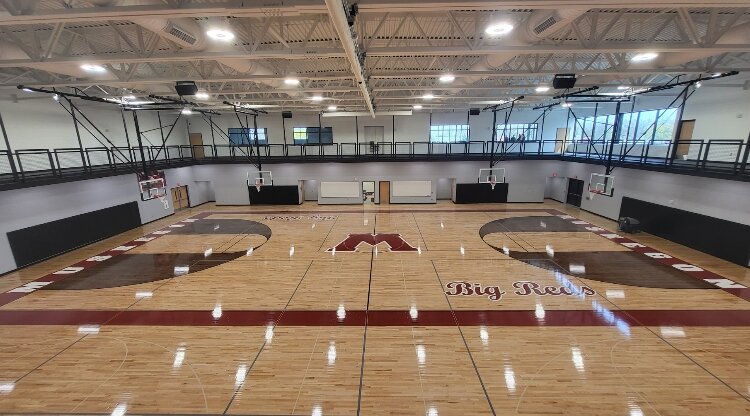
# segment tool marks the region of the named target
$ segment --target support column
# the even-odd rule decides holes
[[[0,129],[2,132],[8,154],[8,159],[14,181],[17,180],[18,172],[13,157],[13,153],[10,145],[9,138],[2,117],[0,113]]]

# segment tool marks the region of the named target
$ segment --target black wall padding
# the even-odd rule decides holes
[[[508,190],[508,183],[496,183],[494,190],[493,190],[490,184],[486,183],[458,183],[456,186],[456,194],[455,203],[503,203],[507,202]]]
[[[22,267],[33,263],[126,231],[141,226],[140,214],[137,202],[133,201],[128,203],[82,214],[9,232],[7,235],[14,258],[18,267]]]
[[[290,185],[288,186],[263,186],[259,192],[255,186],[248,186],[250,205],[300,205],[299,187],[294,185]]]
[[[732,262],[742,266],[750,266],[750,226],[691,212],[639,200],[623,196],[619,217],[632,217],[640,221],[642,230],[649,233],[700,251]]]

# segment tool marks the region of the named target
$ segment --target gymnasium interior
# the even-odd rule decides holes
[[[747,0],[581,1],[538,0],[37,0],[0,0],[0,388],[0,415],[624,415],[749,415],[750,409],[750,5]]]

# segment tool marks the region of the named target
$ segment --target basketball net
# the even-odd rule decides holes
[[[169,201],[166,195],[162,195],[158,197],[163,204],[164,206],[164,209],[169,209]]]
[[[494,179],[491,179],[489,183],[490,183],[492,191],[493,190],[495,189],[496,181]]]
[[[256,178],[255,186],[257,191],[260,192],[262,187],[262,181],[257,179]]]

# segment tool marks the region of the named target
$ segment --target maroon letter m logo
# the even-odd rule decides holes
[[[364,243],[371,246],[375,246],[380,243],[385,242],[389,247],[390,251],[403,252],[415,252],[417,249],[404,240],[400,234],[380,234],[348,234],[347,238],[334,247],[327,250],[327,252],[335,251],[338,252],[354,252],[360,244]]]

